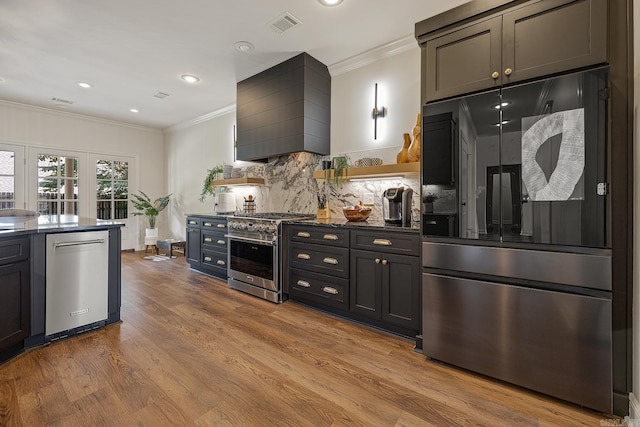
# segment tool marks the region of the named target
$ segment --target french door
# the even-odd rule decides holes
[[[24,181],[25,171],[25,148],[22,146],[18,146],[0,143],[0,209],[22,209],[26,208],[25,199],[25,186]]]

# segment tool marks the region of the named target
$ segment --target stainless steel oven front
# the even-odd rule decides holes
[[[273,242],[250,238],[229,235],[228,263],[229,269],[228,273],[230,286],[275,302],[281,302],[281,290],[278,278],[279,270],[278,262],[279,256],[277,242]]]

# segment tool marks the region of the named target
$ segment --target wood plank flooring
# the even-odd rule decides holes
[[[122,323],[31,350],[0,366],[0,426],[342,426],[596,426],[610,417],[430,361],[414,351],[412,342],[323,314],[291,302],[276,305],[228,288],[224,282],[190,271],[183,257],[161,262],[144,261],[144,253],[123,253]]]

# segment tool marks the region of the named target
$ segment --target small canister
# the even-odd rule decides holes
[[[255,213],[256,211],[256,205],[255,200],[252,195],[250,195],[244,198],[244,200],[243,209],[244,213]]]

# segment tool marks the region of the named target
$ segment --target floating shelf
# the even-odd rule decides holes
[[[209,184],[212,186],[232,186],[253,185],[264,185],[264,178],[232,178],[230,179],[214,180]]]
[[[420,170],[420,162],[413,162],[409,163],[404,163],[374,166],[360,167],[348,167],[342,178],[346,180],[356,178],[379,178],[387,176],[406,176],[419,174]],[[315,170],[312,176],[317,179],[325,179],[325,170]],[[333,178],[333,169],[330,173],[330,178]]]

